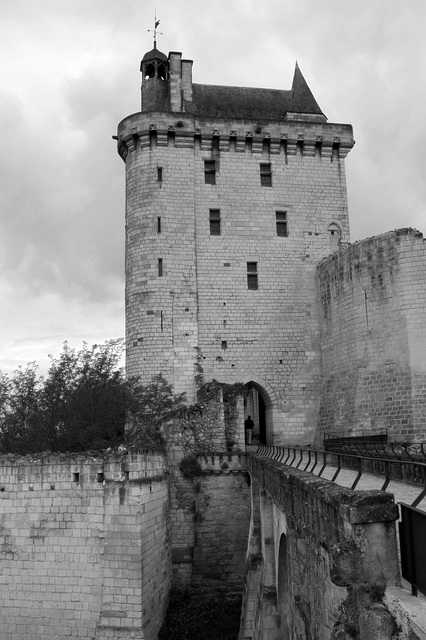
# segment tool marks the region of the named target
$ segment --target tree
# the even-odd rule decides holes
[[[82,451],[92,448],[103,448],[120,444],[124,438],[124,428],[127,388],[123,368],[119,367],[119,362],[123,352],[123,339],[108,340],[102,345],[95,345],[90,348],[84,342],[81,351],[72,350],[66,342],[58,359],[51,357],[51,363],[47,377],[43,384],[40,407],[42,414],[41,426],[44,432],[44,439],[52,450]]]
[[[58,358],[50,357],[50,366],[46,377],[37,376],[37,364],[29,363],[26,368],[19,368],[11,378],[0,372],[0,447],[1,451],[23,454],[41,451],[81,451],[114,447],[126,441],[129,446],[146,447],[157,447],[165,445],[161,426],[178,414],[184,406],[185,394],[174,394],[173,389],[161,375],[154,376],[149,385],[142,385],[137,377],[126,381],[120,362],[124,347],[123,339],[115,339],[89,348],[85,342],[79,351],[71,349],[66,341]]]
[[[148,385],[141,385],[138,378],[129,379],[129,398],[126,429],[128,441],[138,446],[164,446],[164,425],[181,414],[186,406],[186,393],[174,394],[173,387],[162,375],[158,374],[152,378]]]
[[[23,453],[30,451],[33,434],[37,426],[39,387],[37,377],[37,364],[29,363],[25,368],[21,367],[16,370],[13,378],[9,379],[7,375],[0,373],[0,400],[1,404],[0,423],[0,441],[4,451],[13,451],[18,450]]]

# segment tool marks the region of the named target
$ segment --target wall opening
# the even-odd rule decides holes
[[[340,249],[341,241],[341,230],[339,226],[335,223],[331,223],[328,227],[328,233],[329,237],[330,249],[332,252],[336,251]]]
[[[270,439],[272,442],[272,404],[266,392],[258,384],[251,381],[244,385],[244,420],[250,415],[254,423],[253,435],[252,440],[253,444],[267,444]]]
[[[289,586],[288,565],[287,536],[283,533],[280,539],[278,559],[278,592],[277,596],[278,602],[278,610],[280,618],[281,628],[281,636],[282,640],[290,640],[290,601]]]

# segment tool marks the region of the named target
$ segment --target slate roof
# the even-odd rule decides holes
[[[187,105],[187,110],[199,116],[206,117],[244,118],[251,119],[271,119],[276,120],[283,119],[288,111],[298,113],[324,115],[321,110],[296,63],[295,71],[291,90],[279,90],[262,88],[240,87],[197,84],[193,83],[193,105]]]
[[[160,60],[166,63],[168,63],[168,57],[167,55],[163,53],[155,47],[152,50],[146,53],[145,54],[142,59],[141,64],[142,66],[142,63],[148,60],[153,60],[155,59]]]

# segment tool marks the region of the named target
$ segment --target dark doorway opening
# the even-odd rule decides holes
[[[264,397],[263,392],[258,385],[252,382],[248,382],[244,388],[244,418],[251,416],[255,426],[254,426],[252,442],[254,444],[267,444],[267,408],[268,398]]]
[[[259,438],[260,444],[266,444],[266,412],[265,403],[261,394],[259,394]]]

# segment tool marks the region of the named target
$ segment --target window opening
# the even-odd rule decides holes
[[[157,217],[157,233],[160,234],[161,234],[162,230],[161,217]]]
[[[160,258],[158,260],[158,276],[161,277],[163,276],[163,260],[164,259]]]
[[[247,262],[247,279],[248,289],[255,290],[259,289],[258,288],[258,279],[257,266],[257,262]]]
[[[341,230],[339,226],[335,223],[331,223],[328,227],[329,238],[329,242],[331,251],[335,251],[340,248],[341,240]]]
[[[154,64],[148,64],[145,68],[145,79],[149,79],[155,77],[155,68]]]
[[[227,348],[227,342],[226,340],[222,340],[221,344],[221,348],[224,350],[228,349]]]
[[[161,167],[157,167],[157,180],[160,182],[162,182],[163,178],[163,168]]]
[[[283,211],[277,211],[276,214],[276,226],[277,236],[283,237],[287,237],[288,235],[287,216],[287,212]]]
[[[272,185],[272,173],[271,164],[269,163],[260,163],[260,174],[261,186],[271,187]]]
[[[221,235],[221,226],[220,209],[209,209],[210,235]]]
[[[166,79],[167,81],[167,74],[166,67],[162,64],[161,63],[158,67],[157,74],[158,78],[165,81]]]
[[[215,185],[216,183],[216,165],[215,161],[205,160],[204,165],[205,183]]]

